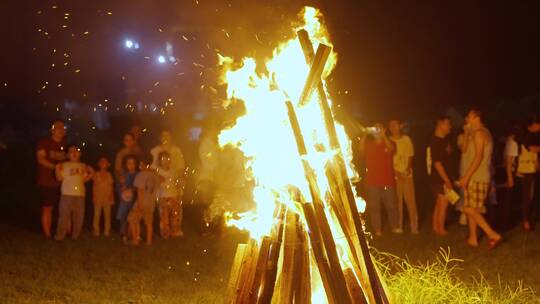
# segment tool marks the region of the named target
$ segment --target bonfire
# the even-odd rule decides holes
[[[368,238],[362,218],[366,203],[356,194],[351,182],[358,175],[352,164],[351,142],[343,126],[336,121],[332,109],[332,102],[324,81],[336,66],[337,58],[318,9],[306,7],[301,14],[303,24],[292,32],[293,38],[279,45],[261,68],[253,58],[245,58],[240,62],[234,62],[231,58],[220,56],[222,79],[227,88],[227,104],[242,102],[246,110],[233,127],[223,130],[219,136],[220,146],[231,145],[239,149],[244,155],[246,172],[254,182],[253,196],[255,201],[255,210],[228,216],[227,224],[249,232],[249,241],[238,246],[231,270],[225,303],[389,303],[389,298],[385,286],[369,252]]]

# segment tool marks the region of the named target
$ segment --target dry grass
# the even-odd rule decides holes
[[[392,296],[394,303],[499,303],[503,304],[526,303],[540,303],[540,300],[530,288],[524,287],[521,281],[517,283],[517,287],[512,288],[500,282],[495,284],[487,282],[480,273],[472,283],[466,285],[455,273],[464,271],[460,267],[464,260],[452,258],[449,249],[440,249],[438,256],[432,261],[421,264],[412,264],[407,260],[388,253],[378,253],[377,258]]]

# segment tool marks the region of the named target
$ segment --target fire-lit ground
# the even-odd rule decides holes
[[[232,260],[237,242],[245,241],[246,235],[231,230],[223,239],[201,238],[189,232],[183,240],[163,241],[157,238],[154,246],[135,248],[122,245],[119,240],[93,239],[88,230],[78,242],[68,241],[61,243],[43,240],[38,231],[31,228],[1,221],[0,226],[0,283],[0,302],[9,303],[220,303],[224,294]],[[387,235],[373,243],[380,249],[408,257],[412,260],[434,260],[438,248],[450,246],[453,257],[464,260],[456,274],[464,281],[470,283],[482,274],[493,287],[500,283],[515,286],[518,280],[523,280],[525,285],[540,291],[540,265],[537,261],[540,253],[540,233],[536,232],[525,236],[518,228],[507,234],[508,241],[490,253],[485,247],[474,251],[464,245],[465,229],[455,224],[450,226],[450,235],[445,238],[435,238],[425,228],[419,236],[406,235],[401,236]]]

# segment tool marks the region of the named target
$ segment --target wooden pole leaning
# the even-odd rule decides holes
[[[340,189],[342,202],[352,219],[358,238],[363,261],[365,266],[371,287],[371,291],[374,302],[378,304],[383,303],[388,303],[388,299],[382,286],[370,254],[366,238],[366,234],[362,224],[361,215],[358,211],[350,182],[346,180],[347,176],[345,164],[338,138],[332,113],[326,94],[324,87],[320,81],[317,83],[317,91],[319,95],[319,100],[322,112],[324,117],[325,125],[329,138],[330,146],[336,153],[334,160],[334,166],[335,176],[340,177],[341,181],[337,183],[343,188]],[[313,48],[308,33],[304,30],[299,30],[297,33],[308,64],[315,64],[317,61],[317,54],[313,55]],[[304,103],[300,101],[300,106]],[[301,96],[308,95],[303,93]]]
[[[279,257],[281,249],[283,237],[283,233],[285,224],[285,216],[287,212],[287,208],[283,205],[279,205],[279,209],[277,212],[277,222],[272,232],[272,240],[267,264],[267,268],[265,273],[258,300],[256,303],[261,304],[269,304],[271,303],[275,288],[277,273]]]

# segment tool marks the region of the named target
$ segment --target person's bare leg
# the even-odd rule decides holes
[[[437,196],[435,203],[435,207],[434,207],[432,224],[433,226],[433,232],[437,234],[439,234],[439,229],[438,218],[439,210],[440,206],[438,197]]]
[[[107,205],[103,207],[104,217],[104,235],[107,237],[109,237],[110,233],[111,221],[111,205]]]
[[[127,237],[123,240],[126,241],[131,237],[132,241],[135,237],[136,232],[135,229],[134,224],[130,222],[128,222],[128,230]]]
[[[468,221],[469,235],[467,241],[468,246],[477,247],[478,245],[477,228],[477,224],[473,216],[470,216],[468,212]]]
[[[446,235],[447,233],[446,229],[445,228],[446,212],[447,210],[448,202],[444,196],[440,195],[439,194],[437,203],[439,207],[437,215],[437,225],[438,223],[437,230],[439,235]]]
[[[469,219],[473,219],[475,223],[476,224],[485,232],[489,239],[496,240],[500,239],[502,237],[497,232],[492,229],[483,216],[479,211],[473,208],[468,207],[463,210],[469,215]]]
[[[412,178],[406,179],[404,195],[408,213],[411,231],[414,235],[418,233],[418,214],[416,205],[416,201],[414,187],[414,183]]]
[[[129,230],[129,234],[131,234],[131,244],[136,245],[140,244],[139,243],[140,236],[139,227],[140,224],[137,222],[129,222],[128,225]]]
[[[152,244],[153,230],[152,223],[147,223],[145,220],[146,232],[146,245],[150,245]]]
[[[47,239],[51,237],[52,217],[53,207],[51,206],[44,206],[43,208],[42,206],[41,218],[41,222],[44,235]]]
[[[100,222],[101,212],[102,206],[94,203],[94,206],[93,211],[94,209],[93,218],[93,235],[95,236],[99,236],[100,234]]]
[[[405,195],[404,194],[404,187],[405,187],[404,183],[404,179],[401,177],[397,177],[396,182],[397,205],[398,219],[398,227],[396,228],[403,229],[403,223],[404,219],[403,208]]]

